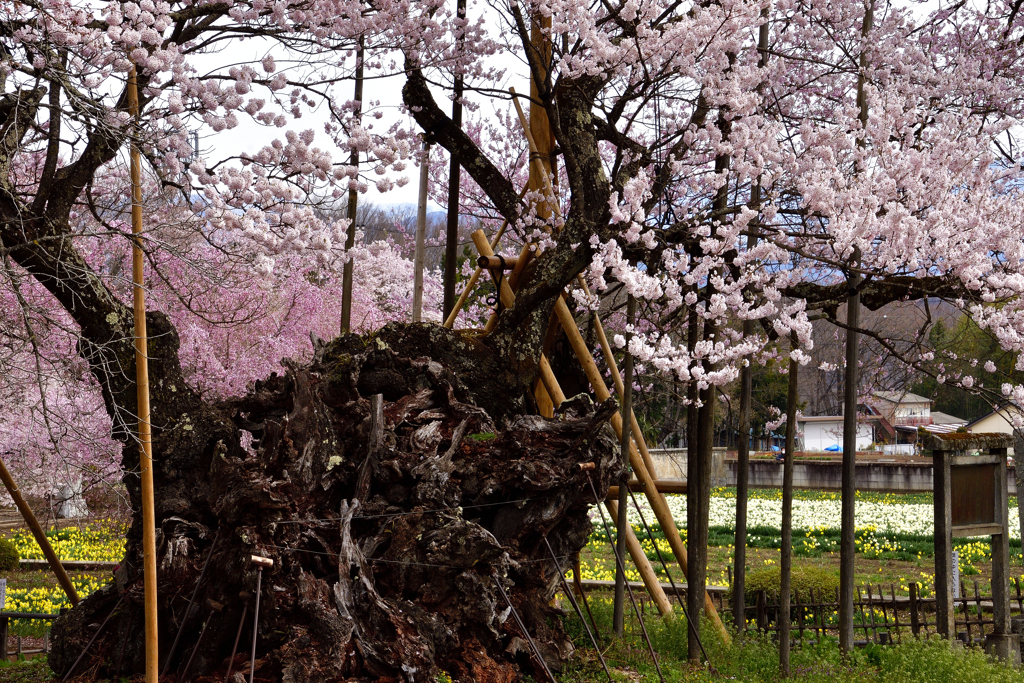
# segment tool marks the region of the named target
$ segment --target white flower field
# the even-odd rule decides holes
[[[932,504],[898,502],[899,496],[886,496],[885,502],[857,501],[855,516],[857,529],[868,528],[883,534],[906,534],[930,536],[934,530]],[[840,529],[841,502],[837,494],[823,492],[815,500],[799,499],[793,501],[793,528],[797,530]],[[759,527],[781,528],[781,498],[757,496],[748,501],[748,528]],[[735,528],[736,500],[734,493],[717,490],[710,502],[709,526]],[[668,495],[667,500],[679,527],[685,527],[686,513],[686,497],[682,495]],[[1017,512],[1015,508],[1010,508],[1010,538],[1020,539],[1019,525],[1015,523]],[[648,523],[654,523],[654,515],[644,497],[638,495],[637,500],[643,509]],[[640,524],[640,519],[635,509],[630,509],[630,523]]]

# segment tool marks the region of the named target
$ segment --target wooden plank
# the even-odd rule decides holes
[[[593,579],[587,580],[585,579],[580,581],[581,586],[588,589],[613,589],[615,584],[614,580],[599,580]],[[729,590],[729,586],[708,585],[706,588],[708,592],[718,595],[725,595]],[[632,581],[628,582],[632,588],[644,589],[644,582]],[[687,590],[687,583],[676,582],[675,586],[682,592]],[[666,582],[659,582],[663,589],[667,590],[671,590],[671,584]]]
[[[1005,456],[985,454],[973,456],[965,456],[961,455],[955,456],[951,456],[950,463],[952,467],[964,467],[986,465],[996,465],[1005,460]]]
[[[1002,525],[998,523],[990,524],[978,524],[955,526],[951,527],[953,537],[965,537],[988,536],[994,535],[1002,533]]]
[[[659,493],[676,494],[687,494],[687,482],[678,480],[654,480],[655,488]],[[632,480],[628,483],[630,491],[637,492],[645,492],[646,490],[644,483],[636,480]],[[609,497],[617,497],[619,488],[618,486],[611,486],[609,489]]]
[[[104,561],[61,561],[60,563],[65,569],[78,571],[87,570],[94,570],[113,569],[119,566],[120,562]],[[19,561],[19,569],[47,569],[51,566],[47,560],[29,559],[23,559]]]
[[[674,616],[674,611],[648,559],[634,533],[631,525],[627,525],[621,531],[625,536],[626,546],[647,591],[655,602],[662,616]],[[608,500],[604,503],[613,520],[617,519],[618,509],[617,501]]]

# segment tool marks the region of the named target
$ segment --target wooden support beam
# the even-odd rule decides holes
[[[627,549],[648,592],[657,606],[660,614],[664,617],[674,617],[674,612],[672,606],[665,593],[655,572],[645,554],[630,525],[626,525],[623,530]],[[605,505],[613,521],[618,515],[618,502],[610,499],[605,501]]]
[[[470,293],[473,289],[483,269],[478,266],[474,271],[460,296],[446,320],[444,321],[443,326],[450,329],[453,328],[455,320],[462,309]],[[506,230],[508,223],[507,218],[502,224],[490,244],[492,249],[497,245]]]
[[[594,315],[594,322],[595,331],[606,363],[608,367],[620,401],[622,400],[624,389],[623,382],[599,315]],[[655,467],[644,438],[634,411],[630,410],[632,431],[642,458],[649,471],[654,472]],[[583,275],[578,275],[576,280],[588,299],[591,295]]]
[[[448,317],[445,321],[443,326],[450,329],[453,327],[458,314],[464,306],[469,295],[476,283],[482,271],[481,267],[477,267]],[[496,247],[507,228],[509,219],[505,218],[495,235],[489,244],[492,250]],[[519,195],[519,199],[522,200],[529,188],[525,186]]]
[[[0,459],[0,478],[8,491],[30,530],[54,573],[73,606],[77,606],[79,602],[79,596],[60,560],[53,549],[37,519],[28,504],[21,495],[20,490],[4,463]]]
[[[516,266],[518,262],[518,257],[509,257],[505,258],[498,256],[480,256],[477,261],[478,265],[481,269],[496,270],[513,270]]]
[[[554,375],[546,355],[542,354],[540,360],[540,378],[551,402],[555,408],[564,401],[565,397]],[[486,256],[493,256],[491,248],[482,230],[477,230],[470,236],[481,255]],[[506,278],[502,278],[499,288],[499,297],[503,306],[510,307],[514,304],[515,296]]]
[[[130,155],[130,173],[132,189],[133,277],[133,299],[138,426],[143,527],[143,545],[145,672],[146,683],[157,683],[159,658],[156,545],[155,538],[155,513],[150,400],[144,279],[144,258],[142,246],[143,218],[142,214],[141,159],[137,141],[133,137]],[[137,124],[140,111],[137,86],[137,70],[132,64],[127,90],[130,114]]]
[[[626,531],[627,546],[634,564],[642,576],[653,577],[649,590],[663,616],[674,616],[671,606],[660,585],[652,567],[630,527]],[[565,397],[554,375],[546,355],[540,354],[540,375],[543,385],[555,408],[564,401]],[[470,236],[481,255],[490,256],[490,246],[482,230],[478,230]],[[508,306],[514,304],[515,296],[507,282],[504,278],[501,283],[499,293],[503,305]],[[617,507],[608,507],[613,519],[617,513]],[[645,584],[649,580],[645,578]]]
[[[673,516],[663,495],[659,493],[655,482],[637,447],[638,443],[642,441],[642,434],[637,431],[636,438],[630,442],[630,463],[638,479],[644,483],[644,493],[648,500],[678,562],[684,574],[688,571],[688,560],[686,548],[680,536]],[[570,343],[579,360],[599,402],[606,400],[611,395],[593,358],[565,301],[560,297],[556,300],[555,311]],[[728,643],[732,640],[721,621],[710,595],[705,592],[705,611],[721,637]],[[610,421],[617,434],[621,439],[623,424],[620,414],[614,413]]]
[[[635,437],[630,443],[630,464],[637,473],[638,478],[645,483],[645,494],[684,574],[688,567],[688,555],[664,496],[656,490],[651,473],[655,470],[634,414],[631,414],[631,430]],[[599,401],[607,400],[610,394],[573,317],[564,300],[560,296],[555,305],[555,311]],[[705,612],[723,640],[731,643],[731,638],[724,626],[710,595],[705,592]],[[532,153],[531,160],[536,158],[537,147],[514,89],[510,88],[518,115]],[[542,173],[545,190],[552,199],[551,203],[556,214],[560,211],[554,190],[547,175]],[[603,351],[611,361],[610,367],[615,365],[603,328],[599,328],[599,337],[605,337],[602,346]],[[611,421],[620,439],[623,426],[621,416],[614,414]],[[621,376],[617,382],[621,397]],[[613,376],[618,376],[617,367]]]
[[[664,494],[687,494],[687,481],[655,480],[655,487],[658,492]],[[644,482],[634,479],[628,482],[629,490],[635,492],[642,492],[646,493],[646,489]],[[618,496],[619,486],[610,486],[608,497],[613,498]]]
[[[526,243],[520,253],[516,260],[516,264],[509,275],[505,278],[508,282],[510,292],[514,292],[513,288],[517,287],[523,272],[530,259],[532,252],[532,244]],[[498,314],[496,310],[489,319],[484,329],[484,334],[488,334],[492,332],[498,321]]]

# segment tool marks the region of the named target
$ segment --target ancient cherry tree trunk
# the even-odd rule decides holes
[[[195,649],[188,677],[223,675],[230,662],[237,672],[249,659],[252,610],[240,594],[257,590],[251,554],[272,558],[275,565],[263,574],[256,655],[257,677],[270,680],[321,681],[367,675],[384,680],[432,681],[440,669],[463,681],[511,681],[520,672],[538,675],[535,659],[498,586],[505,589],[548,665],[557,668],[573,649],[551,602],[560,575],[544,544],[546,538],[564,569],[592,532],[588,512],[594,501],[588,477],[601,497],[621,470],[612,431],[606,425],[616,406],[569,401],[554,420],[520,414],[522,385],[485,346],[438,327],[394,325],[366,339],[348,335],[320,348],[311,367],[292,366],[284,377],[272,377],[245,398],[207,410],[225,425],[224,437],[176,462],[173,471],[158,461],[158,520],[161,641],[161,667],[181,621],[188,622],[168,670],[180,674]],[[109,613],[115,615],[76,670],[112,676],[140,670],[142,588],[139,538],[132,536],[116,581],[56,622],[50,665],[64,674]],[[163,442],[195,448],[187,436],[204,419],[184,414],[175,428],[163,432]],[[238,655],[228,662],[243,609],[248,614]],[[207,556],[211,561],[190,614],[188,603]],[[580,470],[583,462],[595,463],[591,472]]]

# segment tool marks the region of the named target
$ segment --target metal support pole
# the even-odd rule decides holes
[[[637,605],[631,586],[627,580],[625,586],[644,638],[661,682],[665,682],[659,663],[640,611]],[[624,559],[616,552],[616,546],[612,539],[611,529],[600,506],[599,498],[591,478],[588,474],[588,482],[595,499],[595,503],[600,514],[602,524],[616,560],[616,566],[624,571]]]
[[[166,674],[177,648],[186,625],[190,617],[194,603],[200,588],[219,538],[219,529],[218,529],[193,591],[189,603],[169,652],[160,673],[161,678]]]
[[[581,609],[576,601],[568,584],[565,578],[565,573],[556,556],[545,534],[544,539],[545,543],[559,576],[563,590],[574,609],[595,649],[601,664],[611,682],[613,679],[605,661],[599,645],[594,634],[587,623]]]
[[[262,574],[264,567],[273,567],[273,560],[263,557],[253,555],[250,560],[257,566],[258,570],[257,583],[255,596],[254,615],[253,637],[251,649],[250,672],[249,683],[253,683],[254,679],[256,648],[258,632],[258,621],[262,578]]]
[[[513,617],[530,646],[535,658],[543,669],[551,683],[557,683],[557,682],[540,652],[535,642],[527,630],[524,622],[505,591],[497,574],[493,574],[495,584],[510,610]]]
[[[62,679],[62,683],[68,680],[78,665],[96,640],[103,631],[110,619],[120,606],[127,596],[127,593],[121,597],[93,635]]]
[[[699,631],[689,616],[685,603],[669,569],[663,555],[656,542],[651,529],[634,494],[631,490],[629,494],[647,535],[650,540],[665,574],[668,579],[678,603],[682,610],[690,631],[698,644],[709,670],[713,675],[717,675],[717,670],[712,666],[708,655],[700,637]]]
[[[242,614],[237,631],[228,665],[227,673],[225,679],[225,683],[229,681],[231,676],[234,660],[237,653],[238,646],[243,629],[247,613],[249,603],[248,600],[248,594],[243,592],[242,596],[245,601]]]

